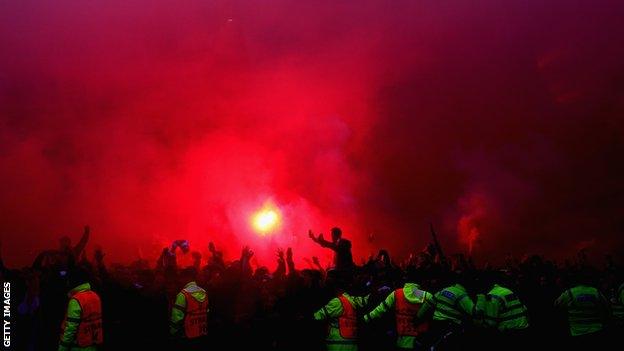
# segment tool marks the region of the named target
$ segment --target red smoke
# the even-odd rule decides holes
[[[459,219],[457,229],[461,243],[466,245],[470,254],[472,254],[474,248],[480,237],[480,222],[487,219],[488,214],[486,208],[486,200],[484,196],[480,194],[472,194],[469,198],[461,200],[460,209],[461,207],[463,213]]]
[[[91,224],[94,243],[102,244],[111,260],[128,261],[140,250],[148,257],[176,238],[189,238],[193,249],[204,250],[209,239],[225,249],[230,258],[239,256],[241,244],[253,246],[261,264],[270,264],[277,246],[294,246],[296,257],[331,254],[313,245],[306,236],[308,228],[328,234],[330,226],[339,225],[355,245],[356,257],[362,257],[375,247],[385,246],[399,256],[428,242],[427,222],[439,223],[440,241],[450,250],[462,250],[478,236],[474,253],[495,257],[532,251],[556,255],[573,253],[580,243],[590,240],[596,251],[621,248],[623,193],[624,111],[622,2],[601,0],[590,4],[531,1],[441,2],[229,1],[188,1],[177,5],[163,1],[88,1],[10,1],[0,5],[0,200],[0,229],[6,261],[27,264],[38,250],[55,246],[59,236],[67,232],[76,241],[82,224]],[[259,238],[249,227],[249,216],[270,198],[285,215],[281,234]],[[373,245],[366,243],[369,233],[375,233]]]

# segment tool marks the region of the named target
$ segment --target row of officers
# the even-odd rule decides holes
[[[422,289],[415,274],[408,274],[404,286],[391,292],[381,303],[369,311],[369,296],[353,296],[347,292],[348,284],[336,274],[334,278],[328,278],[337,293],[327,304],[314,313],[314,319],[327,324],[326,347],[328,351],[357,351],[362,325],[371,323],[387,314],[394,315],[396,341],[395,346],[397,350],[442,350],[475,349],[475,344],[466,345],[463,337],[469,327],[488,332],[479,334],[478,349],[523,349],[534,346],[529,344],[529,319],[527,307],[515,293],[500,282],[494,283],[486,294],[478,294],[474,300],[461,280],[434,293]],[[577,349],[602,349],[597,347],[605,327],[614,320],[621,324],[624,320],[624,284],[620,285],[614,297],[608,300],[593,286],[582,283],[564,291],[553,304],[566,314],[571,344],[566,348]],[[81,278],[78,273],[77,285],[70,291],[67,311],[63,324],[58,350],[97,350],[104,340],[100,298],[92,289],[85,276]],[[189,282],[177,295],[171,310],[170,333],[190,345],[207,335],[209,306],[207,292],[195,283],[189,273]]]

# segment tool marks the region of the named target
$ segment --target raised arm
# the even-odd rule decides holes
[[[86,225],[83,232],[82,236],[80,240],[72,250],[72,252],[75,258],[78,259],[81,255],[85,248],[88,242],[90,235],[90,226]]]
[[[319,234],[316,238],[311,230],[309,230],[308,235],[312,240],[318,244],[323,247],[332,249],[333,250],[337,250],[336,246],[333,242],[325,240],[322,233]]]
[[[325,277],[326,273],[325,269],[321,265],[319,260],[318,257],[314,256],[312,257],[312,261],[317,269],[321,272],[322,276]]]
[[[241,270],[243,274],[246,274],[251,275],[253,271],[252,266],[251,268],[250,260],[254,253],[248,246],[245,246],[242,250],[240,262],[241,262]]]
[[[291,275],[296,273],[295,264],[293,259],[293,255],[292,248],[288,247],[286,254],[286,261],[288,269],[288,274]]]
[[[105,255],[101,247],[97,247],[94,252],[94,258],[96,263],[96,267],[98,271],[101,278],[106,278],[107,276],[107,272],[105,264],[103,259]]]
[[[285,275],[286,271],[286,267],[284,259],[284,253],[282,249],[278,247],[277,254],[277,266],[276,270],[273,274],[277,277],[282,277]]]

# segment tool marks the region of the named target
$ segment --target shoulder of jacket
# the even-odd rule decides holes
[[[193,293],[201,292],[205,293],[206,291],[202,288],[196,285],[192,285],[184,288],[183,291],[185,291],[192,294]]]

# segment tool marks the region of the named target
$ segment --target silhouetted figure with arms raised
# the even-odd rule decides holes
[[[325,240],[322,233],[315,237],[312,231],[310,229],[308,234],[311,239],[323,247],[332,249],[335,253],[334,260],[335,270],[348,270],[354,267],[351,250],[351,243],[349,240],[342,238],[342,233],[341,228],[335,227],[331,229],[332,241]]]

